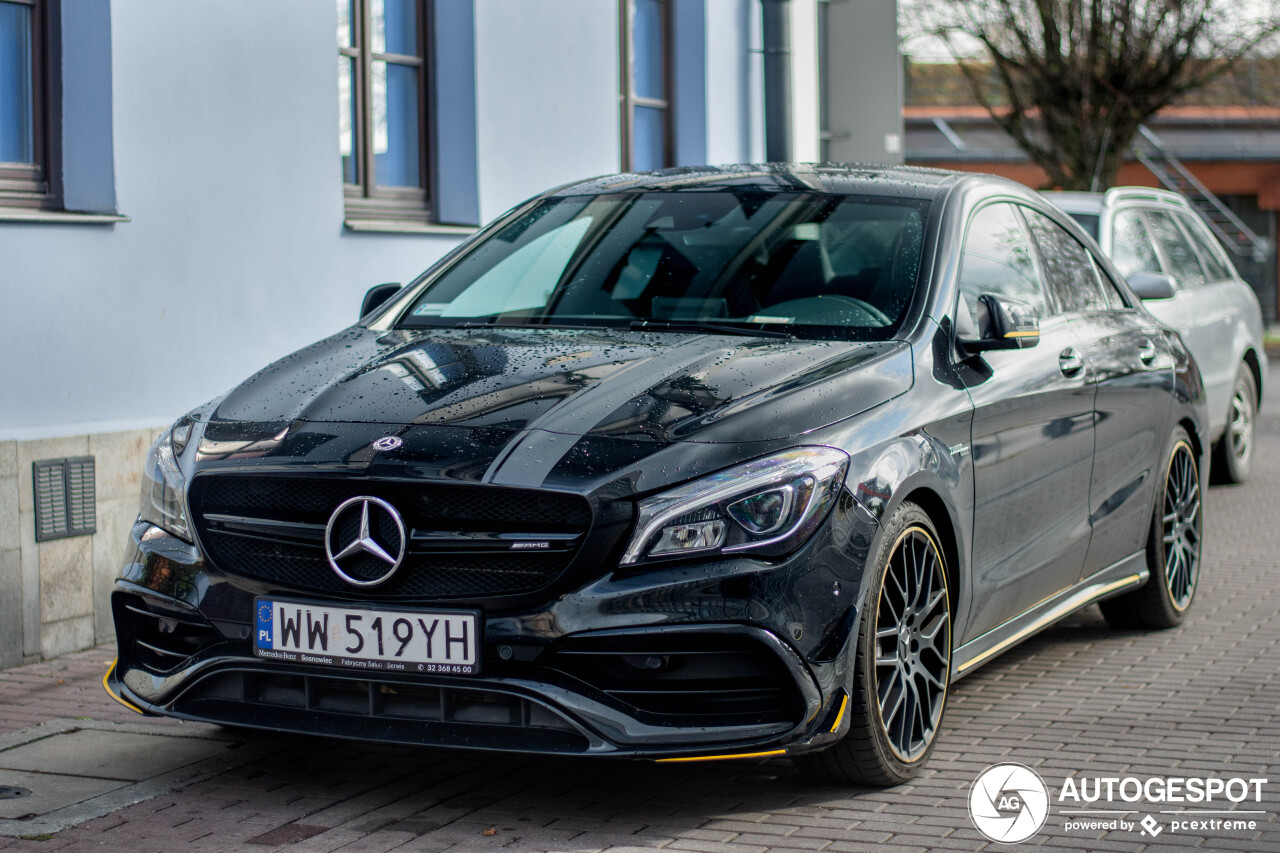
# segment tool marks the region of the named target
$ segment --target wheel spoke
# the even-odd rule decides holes
[[[915,722],[918,724],[921,742],[926,743],[929,739],[932,728],[929,724],[928,717],[926,711],[926,704],[921,698],[919,686],[915,684],[916,694],[916,717]]]
[[[942,603],[945,596],[945,592],[940,590],[934,592],[921,609],[919,615],[922,620],[930,616],[938,607]]]
[[[913,542],[910,548],[912,561],[910,610],[918,612],[921,598],[925,590],[925,574],[924,560],[921,559],[920,550]]]
[[[1181,548],[1174,546],[1166,560],[1166,574],[1168,581],[1172,587],[1181,559]]]
[[[926,667],[922,666],[919,671],[924,678],[932,685],[939,690],[945,689],[945,683],[936,675]]]
[[[896,746],[904,752],[908,751],[907,732],[909,726],[908,721],[914,711],[912,693],[904,677],[898,712],[891,718],[892,722],[889,729]]]
[[[893,609],[895,621],[900,621],[905,614],[908,603],[907,589],[903,586],[902,581],[897,572],[891,572],[890,576],[894,583],[898,596],[900,606]],[[888,601],[888,596],[882,596],[882,601]]]

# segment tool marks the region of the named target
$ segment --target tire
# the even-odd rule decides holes
[[[902,504],[889,522],[874,559],[868,561],[868,570],[876,573],[859,631],[849,709],[849,728],[841,740],[821,751],[795,756],[792,760],[802,772],[821,781],[845,785],[893,786],[911,780],[926,762],[935,745],[942,720],[949,683],[951,648],[951,606],[943,554],[934,525],[922,509],[909,502]]]
[[[1162,486],[1157,494],[1146,549],[1146,557],[1150,578],[1141,588],[1099,603],[1103,614],[1112,627],[1162,629],[1174,627],[1181,623],[1194,598],[1200,563],[1203,522],[1203,503],[1201,499],[1199,467],[1187,432],[1179,426],[1174,431],[1166,457]]]
[[[1256,384],[1252,371],[1247,365],[1241,365],[1233,387],[1226,430],[1216,446],[1211,471],[1214,483],[1235,484],[1244,482],[1250,473],[1253,451],[1258,399]]]

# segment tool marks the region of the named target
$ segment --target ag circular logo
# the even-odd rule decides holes
[[[398,512],[387,502],[375,497],[361,496],[345,500],[331,515],[325,529],[325,551],[330,567],[344,582],[357,587],[372,587],[384,583],[392,577],[404,559],[407,543],[405,526]]]
[[[1001,763],[987,768],[974,780],[969,797],[969,814],[976,828],[992,841],[1011,844],[1026,840],[1038,832],[1046,820],[1049,809],[1049,791],[1041,777],[1034,771],[1024,765],[1013,763]]]
[[[382,452],[394,450],[402,446],[403,440],[396,436],[384,436],[372,442],[371,447],[376,450]]]

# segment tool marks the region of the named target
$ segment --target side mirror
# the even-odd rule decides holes
[[[1168,275],[1162,273],[1140,272],[1134,273],[1127,278],[1128,285],[1141,300],[1171,299],[1176,295],[1176,288],[1174,280]]]
[[[365,294],[360,311],[360,318],[364,317],[383,305],[402,289],[400,283],[383,283],[370,288]]]
[[[1028,348],[1036,346],[1040,338],[1038,309],[1028,303],[992,294],[983,294],[979,299],[977,312],[978,338],[973,340],[961,340],[961,344],[971,352],[995,350]]]

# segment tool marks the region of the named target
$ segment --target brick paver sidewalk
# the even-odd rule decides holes
[[[1280,851],[1280,560],[1275,556],[1277,508],[1280,504],[1280,407],[1269,403],[1260,420],[1256,470],[1246,487],[1212,489],[1207,498],[1205,561],[1195,607],[1182,628],[1158,633],[1112,631],[1093,607],[1008,653],[953,687],[941,741],[922,779],[888,791],[848,790],[804,783],[786,761],[680,765],[404,749],[299,738],[280,738],[275,756],[36,841],[0,838],[0,849],[83,851],[269,850],[366,852],[455,850],[588,851],[662,848],[689,851],[872,850],[891,844],[895,849],[1002,850],[975,831],[967,815],[968,790],[977,773],[994,762],[1016,761],[1037,769],[1055,795],[1066,777],[1215,775],[1270,778],[1262,804],[1240,804],[1261,811],[1255,829],[1227,833],[1162,831],[1156,838],[1133,831],[1068,832],[1056,802],[1043,829],[1027,843],[1040,849],[1133,850],[1183,849]],[[103,648],[0,673],[0,733],[61,717],[136,722],[139,718],[106,697],[99,681],[113,653]],[[1150,814],[1167,823],[1166,805],[1138,803],[1131,820]]]

